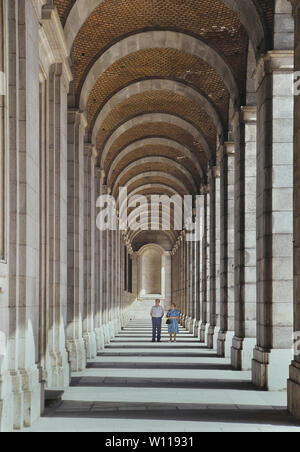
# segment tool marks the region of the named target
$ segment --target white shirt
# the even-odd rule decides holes
[[[164,310],[162,306],[156,307],[157,306],[153,306],[151,312],[153,318],[162,318],[164,315]]]

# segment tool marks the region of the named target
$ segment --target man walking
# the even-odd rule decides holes
[[[152,318],[152,328],[153,332],[152,337],[152,342],[155,342],[157,336],[157,342],[161,342],[161,333],[162,319],[164,316],[164,310],[162,306],[160,306],[160,300],[158,299],[157,298],[155,306],[152,307],[150,314]]]

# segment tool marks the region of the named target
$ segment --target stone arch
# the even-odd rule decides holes
[[[168,173],[160,171],[151,171],[147,172],[143,172],[135,176],[128,181],[127,182],[127,187],[129,187],[135,183],[142,181],[148,178],[154,178],[156,177],[167,180],[171,183],[173,183],[175,187],[176,186],[180,187],[182,190],[186,195],[190,194],[189,191],[186,186],[182,181],[180,181],[175,177]]]
[[[128,192],[128,199],[138,194],[143,194],[142,192],[149,189],[157,190],[161,190],[167,192],[171,192],[172,196],[177,195],[182,196],[179,192],[172,187],[171,187],[165,184],[153,183],[154,184],[148,183],[150,184],[145,184],[140,186],[136,188],[130,192]],[[121,205],[119,205],[119,198],[117,201],[117,205],[119,209],[119,210],[122,214],[125,204],[125,199]]]
[[[99,113],[94,124],[92,134],[92,141],[95,145],[96,143],[97,134],[103,120],[112,109],[119,103],[132,96],[145,91],[161,90],[162,91],[171,91],[178,93],[187,97],[204,110],[212,119],[219,136],[222,136],[224,129],[223,121],[219,113],[214,105],[206,96],[195,89],[181,82],[168,79],[162,79],[156,78],[133,83],[125,88],[122,89],[108,100]]]
[[[252,0],[248,0],[240,4],[239,0],[223,0],[224,3],[236,14],[247,31],[250,39],[253,44],[254,48],[264,51],[266,46],[265,27],[263,19],[257,8]],[[80,29],[91,14],[104,0],[76,0],[67,18],[65,26],[65,33],[68,51],[70,55],[75,39]]]
[[[227,88],[233,99],[235,104],[239,105],[239,88],[234,74],[231,68],[222,55],[203,41],[187,34],[173,31],[152,31],[135,34],[125,38],[113,45],[97,59],[89,71],[84,81],[81,91],[79,105],[81,110],[85,111],[87,107],[89,95],[98,77],[111,65],[116,62],[119,58],[127,55],[130,53],[149,48],[149,43],[151,43],[151,48],[155,48],[168,47],[186,51],[198,57],[214,68],[218,74],[222,77]]]
[[[153,188],[153,192],[145,194],[146,193],[138,193],[141,191],[142,187],[140,187],[133,191],[132,193],[128,194],[128,201],[136,196],[144,196],[148,198],[153,195],[157,195],[162,196],[166,194],[166,193],[162,194],[158,194],[156,190],[157,185],[153,184],[148,184],[149,187]],[[170,189],[169,187],[162,185],[162,187],[165,187],[165,190],[171,190],[172,194],[173,200],[174,205],[179,208],[183,211],[183,202],[182,195],[181,195],[173,189]],[[120,206],[119,210],[120,216],[122,216],[124,212],[125,207],[127,207],[125,199],[124,201]],[[180,204],[176,202],[178,197],[179,199],[180,197]],[[172,204],[170,211],[170,214],[173,210],[173,206]]]
[[[157,190],[163,190],[171,192],[172,194],[173,195],[178,194],[176,195],[182,196],[177,190],[170,186],[166,184],[156,183],[150,183],[146,184],[143,184],[135,188],[131,191],[128,191],[128,197],[134,196],[140,192],[141,191],[150,189]],[[120,210],[122,209],[123,203],[120,206]],[[117,202],[118,207],[119,206],[119,202]]]
[[[100,165],[102,169],[106,159],[112,145],[119,136],[134,126],[142,124],[148,122],[164,122],[176,125],[181,128],[190,133],[195,140],[195,142],[199,143],[201,147],[208,157],[209,155],[210,157],[211,151],[207,142],[205,138],[199,130],[192,124],[188,121],[175,115],[164,113],[148,113],[139,115],[129,120],[118,127],[110,136],[105,144],[101,157]]]
[[[179,151],[182,152],[185,157],[193,162],[200,176],[203,177],[203,171],[198,161],[196,161],[192,152],[186,147],[174,141],[169,139],[159,138],[145,138],[147,139],[142,139],[128,146],[120,152],[116,159],[113,161],[111,166],[107,175],[107,183],[109,184],[112,175],[117,166],[122,160],[124,158],[135,151],[135,150],[144,146],[151,145],[161,145],[166,146]]]
[[[171,251],[173,247],[174,242],[172,237],[165,231],[142,231],[136,234],[132,241],[131,241],[133,249],[137,252],[146,244],[150,243],[154,243],[159,245],[166,251]]]
[[[195,192],[197,192],[197,187],[195,182],[192,178],[191,173],[181,165],[168,158],[162,157],[148,157],[140,159],[133,163],[129,165],[119,174],[112,187],[112,191],[114,194],[116,186],[117,188],[120,182],[127,172],[136,167],[137,165],[159,163],[163,163],[177,169],[191,181],[191,184]]]
[[[173,231],[152,231],[157,233],[159,232],[163,232],[167,234],[173,242],[175,242],[177,238],[177,235],[173,233],[175,232]],[[135,240],[135,238],[139,235],[144,233],[148,231],[132,231],[129,235],[129,237],[131,241]]]

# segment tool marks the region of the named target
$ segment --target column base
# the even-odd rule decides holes
[[[21,370],[22,382],[22,386],[24,397],[24,427],[31,427],[36,420],[41,416],[41,391],[42,389],[39,376],[39,370],[35,364],[30,370]]]
[[[220,328],[215,326],[209,326],[207,337],[207,345],[209,349],[212,349],[217,350],[219,333],[220,332]]]
[[[110,344],[111,338],[110,329],[108,324],[104,324],[106,325],[103,325],[104,339],[104,343],[105,341],[104,345],[108,345]]]
[[[45,367],[46,376],[45,374],[46,386],[49,389],[64,389],[68,387],[70,383],[71,376],[70,375],[70,369],[68,353],[65,349],[64,351],[58,352],[46,352]]]
[[[226,332],[220,331],[218,336],[217,345],[217,353],[219,357],[226,358],[231,358],[232,341],[234,337],[234,332],[232,331],[228,331]]]
[[[201,323],[200,330],[200,342],[206,344],[207,342],[208,333],[209,325],[206,323]]]
[[[96,340],[97,352],[100,353],[104,351],[105,347],[105,340],[103,327],[98,327],[100,328],[96,328],[95,332],[96,336]]]
[[[254,350],[254,357],[252,363],[252,381],[255,386],[262,390],[279,391],[287,389],[287,383],[289,376],[289,366],[292,359],[292,350],[282,349],[265,350],[256,346]]]
[[[75,339],[73,340],[68,340],[67,343],[67,348],[69,353],[69,357],[71,365],[71,370],[74,372],[80,372],[86,369],[87,360],[86,355],[85,343],[83,339]]]
[[[116,318],[113,322],[114,326],[114,330],[115,336],[119,333],[120,329],[120,322],[118,318]]]
[[[298,419],[300,419],[300,363],[293,361],[290,367],[290,378],[288,381],[288,409],[290,413]]]
[[[232,341],[231,358],[231,364],[233,369],[243,371],[248,371],[252,370],[253,351],[256,345],[256,338],[239,338],[235,336]]]
[[[202,323],[198,320],[195,320],[194,333],[194,337],[198,339],[200,341],[201,324]]]
[[[7,370],[7,366],[2,363],[0,358],[0,366],[2,370],[0,374],[0,433],[9,433],[13,431],[14,425],[14,401],[12,381],[9,371]]]
[[[186,330],[190,332],[191,325],[192,323],[192,319],[191,317],[187,317],[186,319],[185,326]]]
[[[180,319],[180,323],[182,327],[185,327],[186,323],[186,316],[184,315],[182,315]]]
[[[193,319],[190,320],[189,331],[194,337],[195,331],[196,319],[191,318]]]
[[[94,332],[88,332],[83,335],[83,337],[85,344],[86,349],[87,359],[92,359],[96,358],[97,354],[97,348],[96,333]]]
[[[108,326],[109,328],[110,340],[115,338],[116,335],[115,330],[115,324],[113,320],[109,322]]]
[[[41,415],[41,385],[39,379],[39,371],[35,365],[29,370],[23,370],[11,373],[12,386],[13,390],[13,428],[16,430],[20,430],[24,427],[31,427],[36,420],[38,420]]]

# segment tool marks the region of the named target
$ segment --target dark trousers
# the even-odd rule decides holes
[[[152,318],[152,328],[153,332],[152,336],[152,340],[155,341],[157,335],[157,340],[160,341],[161,339],[161,332],[162,322],[162,318]]]

